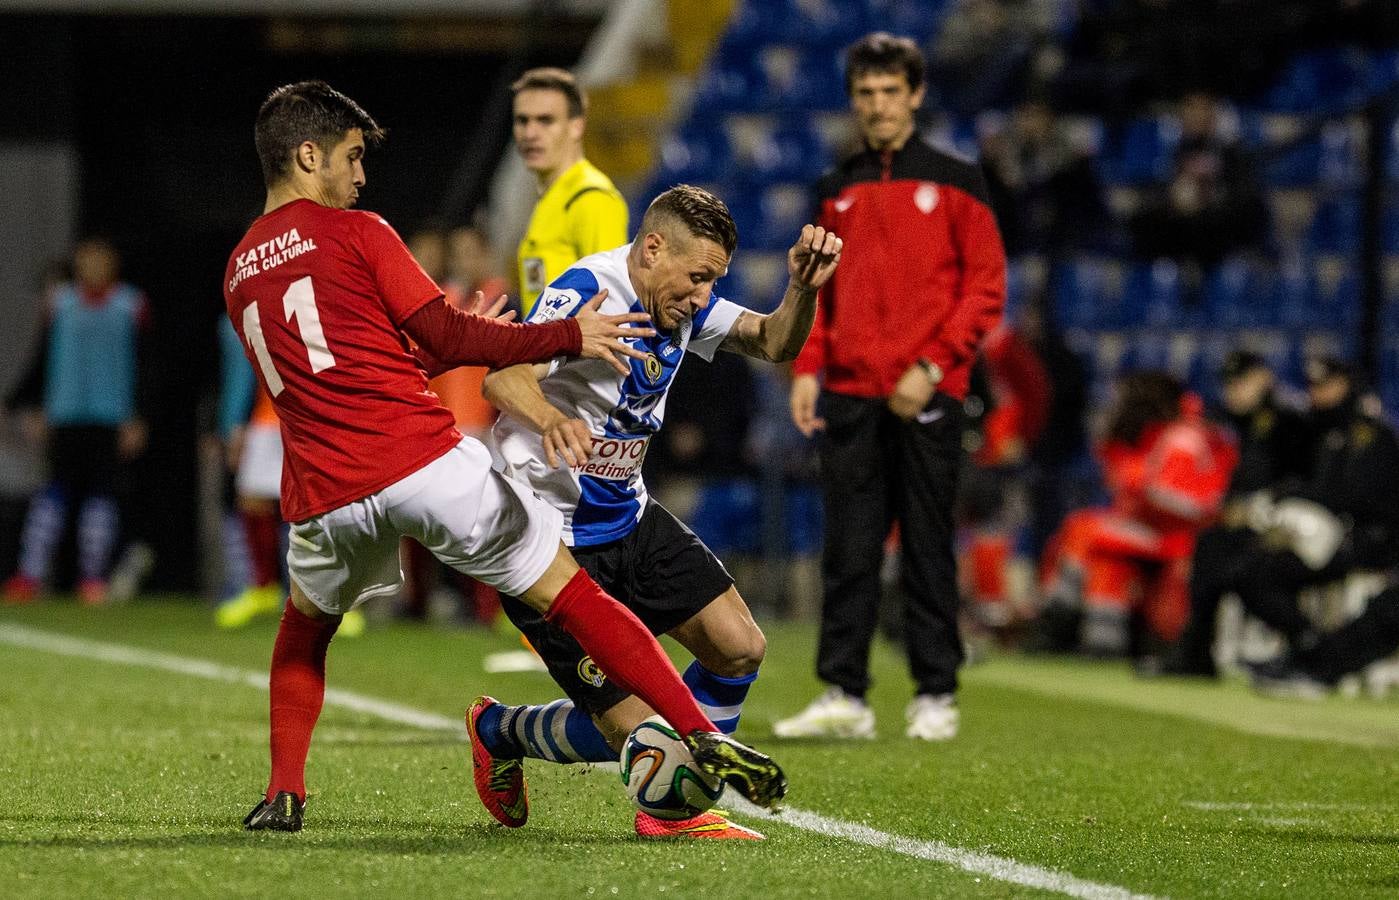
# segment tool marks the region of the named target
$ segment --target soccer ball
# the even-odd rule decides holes
[[[691,753],[674,729],[661,716],[652,716],[636,727],[626,739],[620,758],[620,774],[629,796],[640,810],[658,818],[675,820],[693,817],[713,807],[723,791],[723,783],[698,769]]]

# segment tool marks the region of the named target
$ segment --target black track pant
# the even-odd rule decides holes
[[[912,674],[919,693],[954,693],[964,653],[957,625],[959,599],[954,551],[954,505],[962,453],[963,412],[959,401],[937,394],[918,421],[904,422],[889,412],[882,399],[858,398],[825,392],[821,408],[828,425],[822,447],[822,472],[826,528],[823,560],[824,594],[817,670],[820,679],[862,697],[870,685],[868,663],[880,599],[880,574],[885,538],[893,521],[901,524],[903,581],[906,598],[904,629]]]
[[[1322,570],[1311,570],[1290,550],[1268,546],[1261,536],[1249,529],[1216,527],[1203,532],[1198,539],[1191,574],[1191,618],[1176,651],[1185,660],[1201,664],[1209,659],[1215,635],[1215,624],[1221,599],[1227,593],[1236,593],[1247,612],[1293,642],[1311,631],[1312,625],[1298,605],[1298,592],[1305,587],[1327,583],[1344,576],[1349,566],[1342,553]]]
[[[1399,649],[1399,588],[1391,587],[1372,598],[1363,614],[1339,629],[1326,635],[1314,646],[1298,654],[1298,661],[1306,670],[1329,682],[1335,682],[1345,675],[1362,669],[1372,663],[1384,658]]]

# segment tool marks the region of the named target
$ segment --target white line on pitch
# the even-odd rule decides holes
[[[861,825],[790,807],[775,815],[734,796],[724,799],[742,813],[784,825],[917,858],[940,863],[1016,885],[1052,891],[1086,900],[1150,900],[1149,895],[1136,894],[1122,887],[1085,880],[1063,872],[1023,863],[1012,859],[963,849],[937,841],[922,840],[886,833]],[[93,641],[8,623],[0,623],[0,643],[51,653],[123,665],[160,670],[267,690],[269,677],[263,673],[132,646]],[[457,719],[342,690],[327,689],[325,703],[394,722],[434,731],[450,731],[465,738],[463,724]]]
[[[1240,802],[1183,801],[1181,805],[1205,811],[1251,811],[1288,810],[1317,810],[1321,811],[1338,810],[1366,810],[1376,808],[1371,805],[1365,804],[1298,801]]]

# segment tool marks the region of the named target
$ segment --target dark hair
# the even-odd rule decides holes
[[[925,60],[917,44],[910,38],[894,36],[886,32],[874,32],[863,37],[847,49],[845,65],[845,84],[848,95],[852,92],[855,78],[871,73],[904,75],[912,92],[918,90],[924,83]]]
[[[1179,417],[1184,388],[1178,380],[1169,374],[1161,371],[1143,371],[1127,375],[1119,382],[1117,402],[1107,429],[1108,439],[1134,444],[1149,425],[1172,421]]]
[[[563,94],[567,102],[569,118],[577,118],[586,114],[588,103],[587,98],[573,74],[564,69],[552,67],[542,67],[525,71],[512,85],[512,95],[517,95],[526,90],[554,90]]]
[[[737,227],[728,208],[720,198],[710,192],[696,186],[681,184],[668,189],[653,200],[644,214],[640,226],[641,233],[660,231],[672,220],[682,223],[692,236],[711,240],[722,247],[731,258],[737,246]]]
[[[259,109],[255,127],[255,142],[265,182],[269,188],[287,176],[296,147],[310,140],[327,152],[341,142],[351,129],[360,129],[369,144],[383,140],[385,132],[365,110],[353,100],[321,81],[304,81],[279,87],[272,91]]]

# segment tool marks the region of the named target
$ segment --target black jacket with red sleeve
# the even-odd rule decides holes
[[[983,336],[999,322],[1004,303],[1006,279],[1005,251],[991,210],[984,178],[976,164],[935,149],[915,135],[900,150],[880,152],[868,149],[848,159],[817,182],[818,221],[844,239],[844,249],[838,270],[822,290],[814,327],[794,367],[797,374],[824,374],[826,390],[865,398],[889,396],[903,373],[921,357],[937,363],[945,372],[939,391],[962,400],[968,391],[971,369]]]

